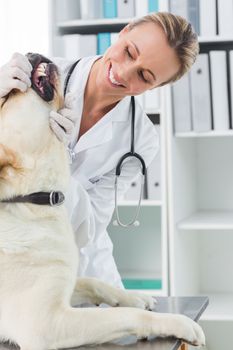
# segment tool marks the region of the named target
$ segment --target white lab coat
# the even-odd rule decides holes
[[[122,282],[112,255],[112,243],[106,230],[114,210],[114,186],[116,165],[122,155],[130,150],[131,126],[131,112],[130,97],[126,97],[84,134],[80,138],[76,143],[77,139],[83,106],[84,91],[91,66],[99,56],[83,58],[77,65],[70,79],[67,91],[73,93],[77,96],[74,107],[77,118],[75,134],[70,146],[75,156],[71,165],[71,181],[66,201],[79,250],[80,258],[78,276],[91,276],[99,278],[115,286],[122,287]],[[159,139],[153,124],[142,110],[141,106],[136,102],[135,116],[135,151],[142,156],[148,166],[158,151],[159,145]],[[118,193],[119,198],[125,193],[133,179],[139,174],[138,162],[133,158],[123,167]],[[53,59],[60,69],[62,81],[64,82],[67,72],[72,62],[62,59]]]

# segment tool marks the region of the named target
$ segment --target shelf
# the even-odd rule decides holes
[[[98,19],[93,19],[85,20],[79,19],[75,20],[71,20],[58,23],[58,27],[62,28],[67,27],[78,27],[91,26],[108,25],[121,24],[125,24],[132,20],[132,18],[100,18]]]
[[[141,202],[141,206],[158,206],[158,207],[162,206],[162,201],[160,200],[142,200]],[[129,201],[131,200],[121,200],[123,201],[119,201],[119,206],[136,206],[138,205],[138,201],[133,200]]]
[[[218,35],[211,37],[207,37],[199,36],[198,39],[199,43],[207,43],[212,42],[216,43],[227,42],[231,42],[233,41],[233,37],[225,37],[217,36]]]
[[[126,289],[135,290],[157,290],[157,291],[162,289],[162,281],[161,279],[149,278],[150,279],[142,278],[123,278],[122,280],[123,284]]]
[[[233,136],[233,130],[221,131],[211,130],[213,131],[203,132],[193,132],[195,131],[189,132],[180,132],[175,134],[175,137],[180,138],[190,138],[211,137],[220,137]]]
[[[95,34],[99,32],[118,32],[134,18],[102,18],[100,19],[82,20],[80,19],[67,21],[58,23],[58,27],[60,31],[64,34],[72,33],[73,32],[81,34]]]
[[[220,294],[209,293],[205,293],[209,298],[209,304],[206,310],[201,318],[201,320],[206,321],[233,321],[233,293],[224,293]]]
[[[177,224],[178,229],[183,230],[233,230],[233,211],[221,211],[215,210],[211,211],[203,210],[204,211],[199,211],[193,214],[189,217],[183,220]]]

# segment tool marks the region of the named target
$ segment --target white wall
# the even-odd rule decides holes
[[[0,3],[0,65],[1,65],[8,61],[13,53],[17,51],[23,54],[30,52],[38,52],[47,56],[49,48],[49,29],[48,12],[49,0],[1,0]]]

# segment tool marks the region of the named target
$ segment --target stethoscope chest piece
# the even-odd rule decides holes
[[[128,227],[132,225],[139,226],[139,221],[137,221],[138,216],[139,214],[142,196],[145,181],[146,167],[144,160],[139,154],[134,151],[134,143],[135,121],[135,101],[134,96],[131,96],[132,115],[131,126],[131,143],[130,152],[127,153],[122,156],[118,162],[116,167],[115,188],[115,203],[116,221],[113,222],[114,225],[118,225],[122,227]],[[137,159],[141,164],[141,177],[142,177],[141,181],[140,194],[139,199],[134,218],[128,223],[125,223],[121,222],[119,215],[118,204],[118,180],[119,180],[123,164],[123,162],[128,158],[130,158],[133,157]]]

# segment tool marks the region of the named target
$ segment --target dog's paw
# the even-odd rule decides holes
[[[165,336],[169,336],[172,335],[176,337],[177,338],[181,339],[190,344],[194,346],[204,346],[205,344],[205,336],[203,331],[201,327],[194,321],[188,317],[187,317],[183,315],[166,315],[168,316],[165,321],[164,319],[165,331]]]
[[[154,309],[157,302],[155,298],[149,295],[138,292],[131,291],[125,290],[121,290],[119,294],[118,295],[118,300],[115,306],[127,307],[131,307],[138,308],[146,310],[152,310]]]
[[[83,303],[89,303],[97,305],[104,303],[110,306],[115,307],[119,306],[122,307],[131,307],[138,308],[146,310],[153,310],[157,301],[154,297],[138,292],[130,291],[119,288],[116,288],[106,283],[96,279],[92,278],[80,278],[77,282],[72,299],[72,305]]]
[[[143,293],[131,291],[127,291],[128,296],[128,300],[129,304],[125,306],[129,306],[143,309],[148,310],[152,310],[154,309],[156,304],[157,304],[157,299],[156,301],[155,297]]]
[[[114,289],[111,294],[109,293],[102,293],[101,297],[101,302],[103,302],[113,307],[129,307],[138,308],[146,310],[152,310],[154,309],[157,302],[155,298],[151,296],[141,293],[118,289]]]

